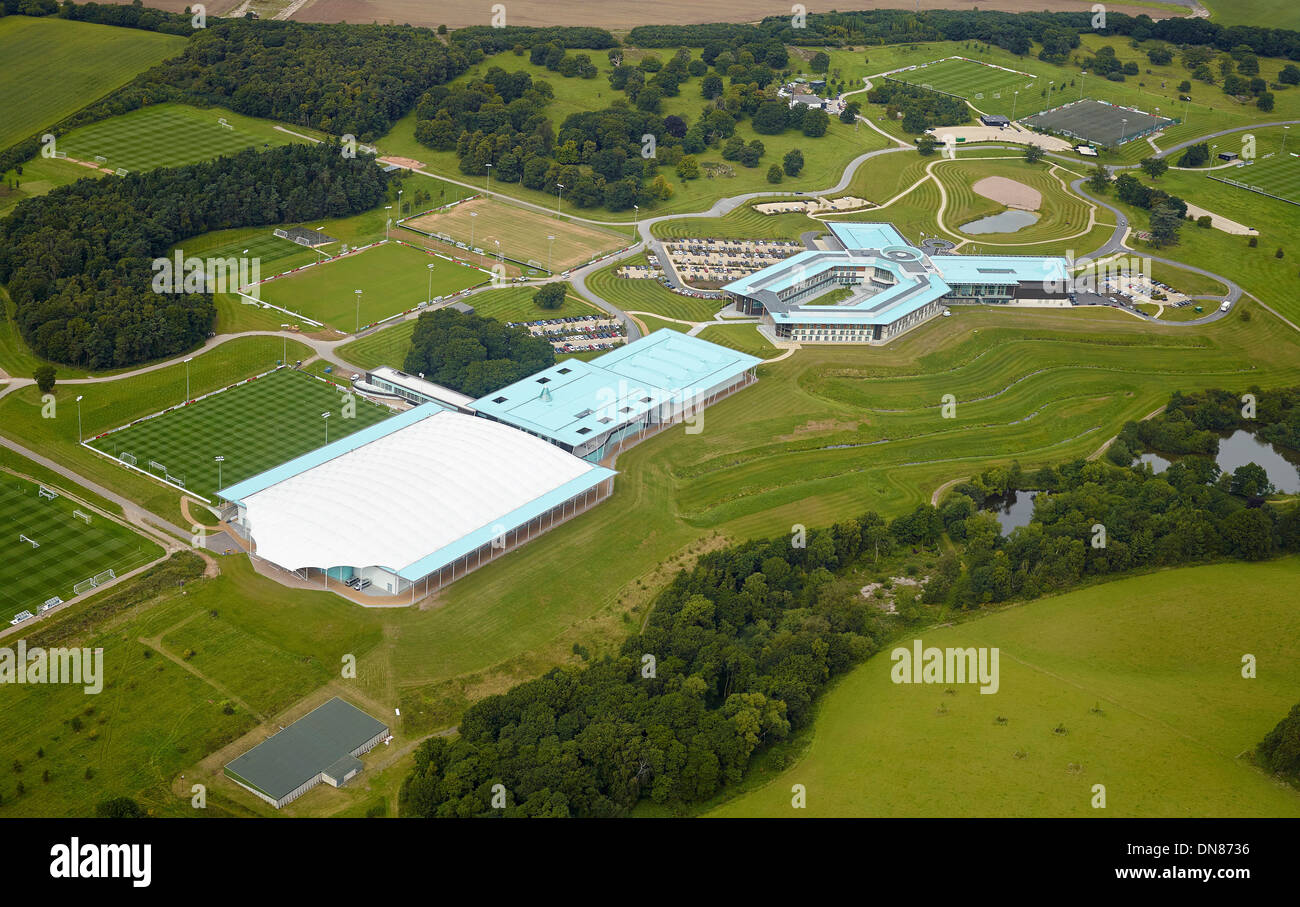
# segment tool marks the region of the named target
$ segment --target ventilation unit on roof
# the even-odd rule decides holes
[[[493,398],[492,402],[498,404],[506,402],[507,398],[503,396],[497,396],[499,397]]]

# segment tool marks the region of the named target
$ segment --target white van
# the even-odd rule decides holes
[[[1226,312],[1231,308],[1231,304],[1227,299],[1221,304],[1220,311],[1222,312]]]

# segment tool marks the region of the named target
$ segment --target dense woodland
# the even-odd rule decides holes
[[[298,222],[350,215],[376,207],[385,198],[388,176],[368,157],[344,158],[338,146],[293,144],[264,152],[251,151],[183,167],[83,180],[20,203],[9,217],[0,221],[0,283],[6,283],[15,306],[18,328],[36,356],[91,369],[115,368],[177,354],[203,342],[215,321],[215,310],[210,293],[154,293],[152,260],[167,256],[172,245],[213,230]]]
[[[620,816],[644,799],[673,809],[697,802],[740,780],[758,750],[812,721],[812,704],[829,681],[877,650],[886,628],[880,613],[843,574],[869,552],[894,545],[884,521],[873,513],[809,535],[807,547],[792,547],[790,537],[749,542],[703,556],[694,570],[682,572],[657,596],[645,630],[627,640],[619,654],[582,667],[564,667],[473,705],[462,718],[457,738],[432,737],[417,749],[415,768],[401,790],[402,814],[421,817],[526,816]],[[494,784],[505,785],[505,809],[493,809]],[[647,676],[646,654],[654,656],[653,676]]]
[[[1266,391],[1253,386],[1247,391],[1254,398],[1254,410],[1252,415],[1242,395],[1221,389],[1186,394],[1175,392],[1165,410],[1151,419],[1126,424],[1107,454],[1115,462],[1126,465],[1145,450],[1169,454],[1199,454],[1213,456],[1218,452],[1220,436],[1239,429],[1251,431],[1260,439],[1300,453],[1300,386]]]
[[[682,160],[715,148],[726,159],[756,168],[766,151],[761,141],[742,142],[735,134],[738,123],[751,116],[755,132],[770,136],[793,129],[812,139],[825,135],[830,120],[824,111],[771,99],[770,91],[788,75],[789,55],[783,45],[769,40],[735,47],[719,42],[706,43],[698,60],[685,48],[679,48],[666,60],[647,55],[633,65],[616,49],[608,53],[610,88],[625,94],[603,109],[570,114],[557,128],[544,112],[554,94],[551,84],[521,71],[510,72],[508,55],[481,77],[464,84],[432,87],[417,104],[416,140],[438,151],[456,150],[463,174],[493,176],[497,180],[560,195],[578,208],[603,206],[614,211],[650,205],[670,197],[673,191],[658,169],[671,166],[683,179],[699,178],[697,162]],[[515,44],[512,52],[567,78],[594,78],[599,71],[586,54],[569,55],[561,42]],[[699,94],[702,110],[694,120],[660,113],[663,101],[685,91]],[[654,136],[653,147],[648,148],[646,136]]]
[[[869,90],[867,96],[869,102],[886,106],[887,116],[892,119],[902,112],[901,128],[908,133],[919,134],[931,127],[958,125],[971,121],[970,110],[963,99],[901,82],[882,79]]]
[[[555,363],[554,348],[545,338],[535,337],[524,327],[508,327],[497,320],[444,308],[422,314],[418,317],[404,365],[406,371],[478,398],[539,371]]]

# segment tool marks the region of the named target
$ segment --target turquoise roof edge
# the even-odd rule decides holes
[[[488,543],[499,533],[498,526],[513,529],[544,513],[574,496],[588,490],[617,475],[615,471],[604,467],[594,466],[588,471],[484,526],[471,532],[397,571],[400,577],[409,581],[418,580]]]
[[[295,476],[447,409],[435,403],[426,403],[405,412],[397,414],[336,441],[316,449],[228,487],[217,491],[217,495],[229,501],[241,503],[244,498]]]

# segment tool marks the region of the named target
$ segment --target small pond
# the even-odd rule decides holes
[[[993,513],[998,521],[1003,535],[1007,535],[1015,528],[1027,525],[1031,520],[1034,510],[1034,500],[1039,491],[1010,491],[1007,496],[999,498],[990,498],[986,503],[987,509]]]
[[[1278,491],[1285,493],[1300,493],[1300,470],[1270,443],[1259,440],[1253,433],[1243,430],[1238,430],[1220,440],[1219,450],[1215,460],[1220,469],[1226,473],[1231,473],[1241,466],[1253,462],[1265,470],[1270,481]],[[1170,459],[1154,453],[1144,453],[1138,457],[1138,462],[1150,464],[1156,474],[1163,472],[1172,463]]]
[[[1000,233],[1012,233],[1036,223],[1040,219],[1040,215],[1035,212],[1016,209],[1008,209],[1000,213],[984,217],[960,226],[961,232],[974,235]]]

